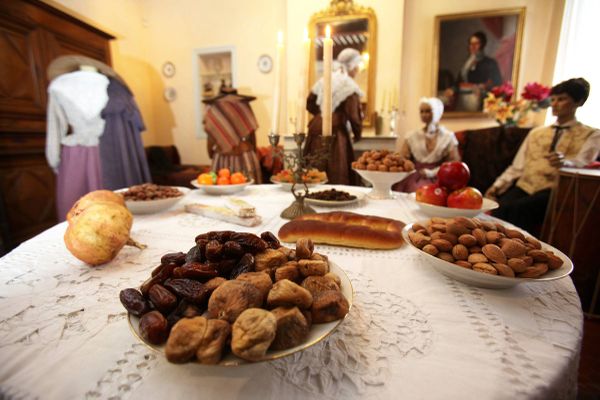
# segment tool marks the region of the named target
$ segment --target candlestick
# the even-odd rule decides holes
[[[333,41],[331,38],[331,29],[328,24],[326,27],[326,36],[323,40],[323,97],[321,107],[323,125],[322,126],[322,132],[323,136],[331,136],[332,132],[332,75]]]
[[[274,71],[275,75],[275,83],[273,99],[273,112],[272,116],[271,129],[273,134],[279,134],[280,108],[281,86],[281,73],[283,69],[282,63],[284,54],[283,52],[284,48],[283,41],[283,32],[279,30],[277,37],[278,37],[277,46],[276,58]]]
[[[305,106],[307,95],[308,64],[310,59],[311,43],[308,33],[308,29],[304,27],[303,51],[302,53],[300,73],[300,83],[298,104],[296,124],[296,132],[298,133],[305,132],[305,115],[306,113]]]

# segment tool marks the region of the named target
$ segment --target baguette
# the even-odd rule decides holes
[[[285,242],[294,242],[300,238],[311,238],[313,242],[327,244],[372,249],[392,249],[400,247],[403,243],[401,232],[405,224],[399,221],[376,216],[364,215],[348,212],[337,211],[335,212],[303,215],[283,225],[278,232],[279,238]]]

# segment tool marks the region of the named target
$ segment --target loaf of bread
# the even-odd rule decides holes
[[[403,243],[401,232],[405,224],[399,221],[381,217],[339,211],[335,212],[303,215],[283,225],[277,234],[283,242],[294,242],[300,238],[310,238],[313,242],[326,244],[373,249],[392,249],[400,247]]]

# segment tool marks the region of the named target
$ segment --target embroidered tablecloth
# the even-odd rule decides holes
[[[131,237],[149,246],[143,251],[126,246],[112,262],[92,269],[73,257],[63,244],[65,222],[47,230],[0,259],[0,398],[31,399],[145,399],[182,398],[257,399],[357,398],[380,399],[405,398],[444,399],[461,398],[525,399],[574,398],[582,330],[582,310],[570,277],[551,282],[525,283],[509,290],[488,290],[465,285],[437,273],[415,250],[406,245],[397,250],[380,251],[324,246],[316,247],[346,271],[354,287],[354,305],[347,319],[326,339],[304,351],[278,361],[233,367],[212,367],[195,364],[173,365],[138,341],[128,326],[127,315],[118,298],[120,289],[140,286],[166,252],[189,250],[199,232],[228,229],[258,233],[269,230],[275,233],[285,221],[278,214],[294,200],[291,194],[273,185],[253,185],[236,195],[255,205],[264,222],[256,228],[246,228],[183,212],[184,203],[222,204],[223,198],[194,190],[172,209],[156,214],[135,216]],[[394,218],[408,223],[426,218],[407,194],[398,194],[391,200],[367,200],[342,209],[349,211]],[[339,189],[369,191],[365,188],[333,186]]]

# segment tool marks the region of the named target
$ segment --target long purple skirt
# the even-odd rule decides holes
[[[102,174],[100,161],[99,150],[97,146],[61,146],[61,161],[58,170],[57,178],[56,195],[57,214],[59,222],[64,221],[69,210],[78,199],[89,192],[103,188],[102,181]]]

